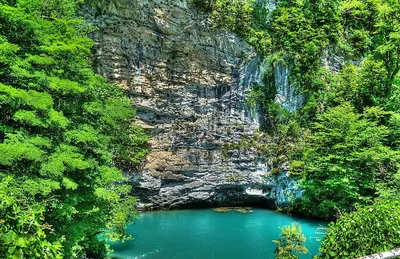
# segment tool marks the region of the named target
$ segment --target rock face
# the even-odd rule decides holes
[[[287,177],[287,172],[283,171],[277,175],[270,175],[265,158],[259,156],[255,148],[244,151],[230,149],[229,144],[238,143],[244,138],[250,138],[259,128],[258,113],[246,106],[246,96],[253,85],[261,80],[260,60],[251,46],[231,33],[217,30],[211,30],[205,14],[197,10],[190,0],[92,0],[87,2],[86,8],[83,12],[89,22],[99,28],[92,36],[96,43],[95,52],[95,63],[97,72],[127,89],[137,110],[136,122],[147,129],[152,138],[151,143],[151,152],[141,173],[131,178],[135,187],[133,194],[141,199],[142,205],[151,208],[182,208],[204,206],[237,205],[255,205],[280,206],[289,203],[292,198],[299,194],[294,181]]]
[[[277,93],[275,98],[275,102],[280,104],[283,108],[290,112],[293,112],[299,109],[303,106],[305,102],[304,97],[297,88],[295,83],[290,81],[290,71],[289,67],[281,63],[276,63],[274,67],[274,72],[275,84]]]

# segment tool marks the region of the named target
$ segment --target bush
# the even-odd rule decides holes
[[[281,228],[281,234],[279,239],[273,241],[277,246],[275,253],[275,259],[297,259],[299,254],[308,254],[308,249],[304,245],[306,238],[304,234],[302,233],[302,229],[300,224],[295,222],[289,226],[285,226]]]
[[[398,152],[384,145],[390,130],[385,126],[379,125],[377,120],[369,117],[372,112],[385,113],[381,110],[373,108],[366,109],[364,114],[358,114],[352,106],[347,104],[328,109],[325,113],[319,115],[313,127],[313,134],[308,138],[306,146],[299,160],[304,162],[303,180],[302,184],[305,190],[305,195],[301,201],[300,210],[306,214],[324,218],[332,218],[340,213],[352,211],[356,204],[366,205],[372,202],[378,188],[378,183],[385,181],[397,172]]]
[[[350,259],[357,258],[371,254],[387,251],[395,248],[400,247],[400,204],[398,202],[391,204],[379,204],[365,207],[344,215],[334,223],[330,223],[326,235],[323,239],[320,249],[321,254],[316,258],[325,259],[334,259],[338,258],[345,259]]]
[[[0,258],[79,258],[84,252],[93,251],[98,259],[105,254],[104,244],[98,243],[97,236],[102,233],[112,238],[124,239],[128,237],[125,232],[125,226],[135,214],[135,198],[129,196],[130,187],[118,166],[126,166],[133,170],[146,153],[145,145],[147,137],[140,128],[132,124],[132,119],[135,114],[130,102],[119,87],[107,83],[105,79],[95,74],[89,61],[93,42],[87,36],[91,28],[80,19],[75,17],[74,11],[79,1],[43,0],[19,0],[15,1],[1,1],[0,6],[0,198]]]

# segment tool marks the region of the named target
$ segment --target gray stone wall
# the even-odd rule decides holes
[[[240,205],[260,205],[271,206],[287,204],[292,195],[294,182],[286,177],[286,171],[277,176],[270,175],[265,158],[261,157],[254,148],[246,151],[230,150],[227,146],[231,143],[239,143],[241,139],[251,137],[259,128],[259,115],[246,106],[246,96],[253,85],[261,80],[261,67],[260,60],[253,48],[233,34],[219,30],[211,30],[207,15],[197,10],[188,0],[90,0],[83,11],[88,22],[99,28],[92,36],[96,43],[95,52],[95,67],[100,74],[126,88],[137,111],[135,121],[147,130],[151,136],[151,150],[143,170],[131,178],[134,185],[134,194],[140,198],[143,206],[150,208],[183,208],[199,206]]]

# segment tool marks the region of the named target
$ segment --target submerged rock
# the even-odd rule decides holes
[[[280,206],[289,204],[291,199],[300,193],[295,189],[296,183],[285,171],[277,175],[271,175],[265,158],[259,155],[256,149],[241,150],[229,149],[229,143],[240,143],[241,139],[251,137],[259,128],[259,114],[246,106],[246,98],[252,86],[261,81],[261,63],[253,48],[234,34],[220,30],[211,30],[207,15],[196,9],[189,0],[88,0],[84,13],[88,22],[99,28],[92,36],[95,41],[95,63],[97,71],[102,75],[126,88],[137,111],[135,122],[147,130],[151,136],[151,152],[147,157],[146,165],[140,173],[132,176],[133,195],[140,197],[142,209],[173,208],[183,208],[205,206],[253,205]],[[290,85],[286,82],[277,83],[279,92],[286,93],[289,99],[293,95]],[[287,80],[289,72],[283,68],[276,71],[278,80]],[[300,104],[299,100],[294,104],[288,104],[289,110],[296,109]]]

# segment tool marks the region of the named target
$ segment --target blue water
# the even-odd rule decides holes
[[[319,242],[316,237],[324,236],[318,228],[327,223],[294,217],[268,210],[256,209],[251,213],[229,212],[219,213],[209,209],[205,210],[191,210],[169,211],[149,212],[141,213],[135,224],[128,226],[128,233],[133,235],[134,239],[123,243],[112,243],[111,248],[115,250],[111,258],[131,259],[135,258],[158,259],[244,259],[273,258],[276,245],[271,241],[278,238],[280,233],[279,226],[289,225],[293,222],[299,222],[306,237],[306,246],[311,254],[301,256],[300,258],[309,258],[318,253]]]

